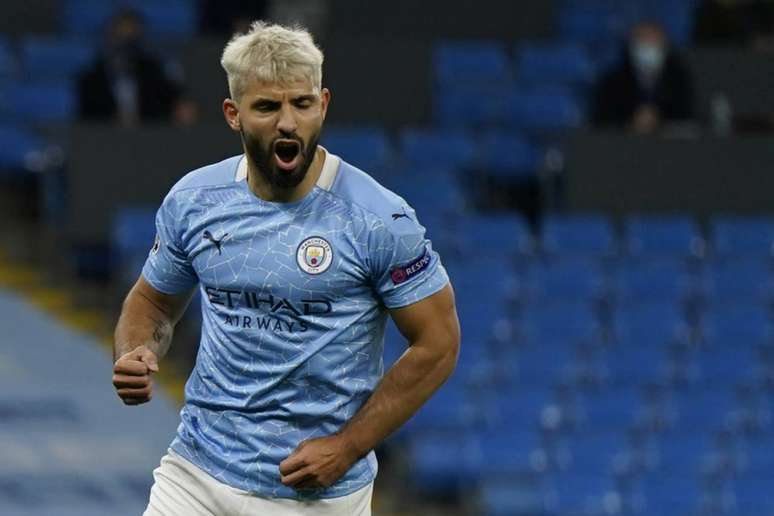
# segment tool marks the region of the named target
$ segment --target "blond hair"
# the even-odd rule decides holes
[[[319,91],[321,87],[323,55],[320,49],[316,46],[310,33],[305,29],[298,26],[290,28],[284,26],[257,21],[252,23],[247,33],[235,35],[228,43],[224,49],[220,63],[226,72],[231,98],[238,101],[244,93],[250,80],[279,84],[288,84],[299,81],[308,81]]]

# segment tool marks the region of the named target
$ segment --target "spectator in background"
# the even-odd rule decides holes
[[[186,125],[194,122],[197,114],[195,105],[184,97],[182,86],[168,76],[161,61],[143,48],[144,23],[140,15],[133,10],[122,10],[111,20],[104,52],[88,69],[83,71],[78,79],[79,104],[81,117],[86,120],[117,121],[123,125],[133,125],[139,122],[172,120]]]
[[[698,43],[708,44],[736,44],[750,47],[757,50],[774,50],[774,0],[705,0],[699,4],[696,12],[695,39]]]
[[[659,24],[652,22],[641,22],[632,28],[622,60],[602,77],[595,88],[591,110],[595,126],[629,128],[640,133],[652,133],[667,123],[689,121],[693,116],[694,95],[689,71],[672,49],[664,30]]]

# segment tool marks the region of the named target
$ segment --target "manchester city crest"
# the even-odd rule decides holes
[[[315,275],[325,272],[331,265],[333,257],[332,247],[328,241],[321,237],[311,237],[302,241],[297,250],[297,262],[300,268],[307,273]]]

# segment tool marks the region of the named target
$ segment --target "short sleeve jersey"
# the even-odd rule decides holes
[[[300,202],[274,203],[257,198],[248,187],[245,156],[237,156],[197,170],[182,178],[165,198],[156,218],[157,237],[143,270],[143,277],[156,289],[169,295],[189,291],[198,285],[201,293],[202,331],[196,363],[185,389],[185,401],[172,449],[227,485],[263,496],[302,499],[344,496],[370,483],[376,475],[377,465],[373,451],[355,464],[338,482],[326,489],[299,491],[280,483],[279,465],[303,440],[333,434],[351,418],[372,393],[383,374],[383,343],[387,309],[407,306],[440,291],[449,279],[415,214],[405,201],[363,172],[326,151],[324,163],[317,185]]]

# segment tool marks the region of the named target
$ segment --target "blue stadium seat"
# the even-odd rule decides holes
[[[594,65],[584,47],[577,44],[567,43],[539,45],[535,44],[519,45],[516,49],[516,75],[521,84],[527,84],[544,86],[553,85],[576,87],[589,86],[593,80],[595,72]]]
[[[442,89],[449,87],[457,87],[461,84],[473,84],[480,88],[510,82],[511,78],[510,63],[505,49],[500,43],[493,41],[459,41],[441,43],[436,47],[433,58],[434,73]]]
[[[474,438],[464,435],[449,435],[424,433],[412,436],[409,447],[409,454],[412,466],[412,485],[421,495],[450,496],[458,495],[462,486],[474,484],[482,468],[481,452],[478,441]]]
[[[48,80],[71,79],[90,65],[95,56],[95,49],[92,43],[83,39],[67,38],[60,38],[48,36],[28,35],[21,42],[21,52],[22,66],[27,77],[33,80]]]
[[[616,238],[612,224],[606,217],[599,215],[555,215],[546,216],[541,229],[541,247],[543,252],[550,256],[564,257],[568,255],[576,255],[594,257],[609,257],[616,253]]]
[[[74,120],[77,112],[77,101],[73,84],[69,81],[61,81],[52,82],[36,82],[32,83],[12,82],[0,86],[0,115],[10,120],[32,124],[67,123]]]
[[[0,79],[9,79],[14,77],[18,74],[19,70],[18,62],[14,53],[13,48],[9,40],[5,37],[0,35]]]
[[[743,344],[728,343],[724,345],[719,345],[714,348],[700,353],[696,358],[696,366],[700,381],[705,385],[711,386],[734,385],[752,377],[757,365],[755,356],[751,347]]]
[[[580,427],[591,433],[604,431],[621,434],[634,423],[642,403],[639,386],[633,385],[621,385],[613,388],[602,389],[597,392],[581,393],[576,400],[577,405],[576,410]],[[618,439],[613,451],[620,452],[626,450],[626,443]],[[614,445],[611,441],[610,446]]]
[[[137,280],[143,265],[153,244],[156,233],[155,222],[155,208],[144,207],[127,207],[118,209],[114,216],[111,229],[111,251],[114,275],[123,287],[131,285]]]
[[[557,29],[559,39],[590,44],[605,43],[613,45],[624,37],[626,29],[625,20],[613,9],[608,6],[591,4],[585,2],[566,6],[558,12]]]
[[[461,375],[455,374],[445,383],[411,419],[407,425],[407,430],[412,434],[423,435],[429,432],[441,432],[458,433],[472,429],[476,424],[483,422],[480,408]]]
[[[771,495],[771,474],[774,468],[769,468],[767,471],[755,474],[745,474],[734,479],[733,484],[733,500],[732,504],[733,510],[729,512],[736,515],[757,514],[766,516],[770,516],[774,515],[774,500]]]
[[[370,128],[365,127],[353,128],[332,127],[325,130],[320,141],[330,152],[340,156],[347,161],[371,174],[377,174],[381,171],[390,163],[393,153],[389,139],[384,129],[374,127]]]
[[[626,219],[626,230],[625,237],[626,247],[631,256],[637,257],[662,256],[669,256],[679,258],[685,258],[693,256],[699,256],[703,254],[704,243],[697,225],[693,219],[687,216],[631,216]]]
[[[714,250],[720,257],[753,256],[770,258],[774,252],[774,217],[717,216],[711,219],[710,224],[713,237]]]
[[[477,141],[476,164],[479,173],[491,176],[507,178],[536,177],[542,163],[543,153],[537,145],[517,133],[507,133],[500,131],[488,131]]]
[[[467,200],[465,195],[453,168],[449,166],[429,165],[413,165],[407,165],[400,171],[388,176],[381,183],[401,195],[417,213],[418,220],[423,223],[427,215],[443,218],[444,225],[448,225],[458,216],[465,211]]]
[[[526,306],[521,317],[521,322],[529,346],[540,347],[554,347],[573,348],[577,343],[593,340],[599,327],[598,321],[592,304],[584,300],[572,301],[565,299],[560,299],[552,303],[532,303]]]
[[[127,7],[137,10],[143,17],[147,30],[152,37],[168,38],[189,36],[195,33],[197,21],[197,11],[195,2],[188,0],[128,0],[114,3],[97,0],[65,0],[62,19],[63,29],[66,33],[84,36],[97,36],[106,31],[108,20],[122,8]]]
[[[645,347],[652,347],[664,349],[669,344],[683,337],[687,330],[687,326],[680,305],[676,303],[660,301],[656,302],[637,302],[622,304],[615,314],[615,327],[625,346],[638,348]]]
[[[521,420],[515,420],[510,426],[494,431],[477,432],[475,436],[480,448],[482,464],[482,473],[504,477],[527,473],[537,470],[543,465],[539,463],[540,444],[538,436],[532,424],[532,419],[525,418]]]
[[[434,129],[404,128],[399,135],[399,150],[401,159],[411,167],[426,166],[443,166],[447,167],[464,168],[473,165],[476,151],[474,142],[470,135],[462,131],[450,129]]]
[[[509,94],[505,101],[505,109],[506,123],[512,128],[537,133],[552,133],[579,127],[583,119],[583,113],[577,98],[571,94],[560,90],[556,91],[542,90],[518,91]]]
[[[548,509],[548,504],[545,493],[543,477],[538,474],[529,475],[521,474],[514,477],[485,476],[481,479],[478,497],[480,501],[479,513],[483,516],[503,516],[544,514]]]
[[[709,298],[719,301],[733,301],[747,304],[754,303],[763,303],[769,300],[774,292],[772,281],[774,277],[770,263],[767,259],[756,257],[747,257],[717,261],[710,266],[707,274]]]
[[[445,88],[435,92],[434,109],[435,120],[443,127],[466,128],[484,127],[501,122],[503,117],[505,91],[499,94],[480,91],[472,87],[469,91],[458,87],[454,88],[443,87]]]
[[[16,125],[0,124],[0,170],[5,171],[18,171],[27,168],[30,164],[32,159],[36,153],[45,149],[45,144],[43,140],[33,132],[25,128]]]
[[[521,216],[508,214],[509,215],[471,215],[460,221],[460,237],[464,252],[471,256],[477,255],[499,259],[506,263],[512,263],[515,255],[532,252],[533,238],[525,219]],[[475,270],[470,274],[477,274]]]
[[[674,392],[672,396],[677,413],[677,428],[684,436],[682,446],[688,446],[698,449],[699,443],[689,444],[691,433],[699,429],[711,430],[722,429],[735,402],[731,386],[722,384],[719,379],[717,386],[710,381],[707,386],[697,389],[685,389]],[[670,453],[676,453],[680,448],[680,444],[673,444],[673,440],[665,438],[663,443],[670,447]],[[705,451],[710,451],[708,437],[703,444]],[[695,435],[693,441],[699,440]]]
[[[740,303],[732,304],[722,302],[711,306],[704,312],[703,323],[705,336],[710,347],[735,349],[742,348],[751,348],[765,343],[772,337],[772,326],[767,306],[761,303],[745,304]]]
[[[696,283],[685,266],[681,261],[667,260],[652,261],[642,262],[630,261],[624,262],[615,275],[616,280],[615,284],[618,291],[618,296],[622,301],[634,303],[649,302],[665,302],[674,304],[695,293]]]
[[[615,484],[611,475],[574,469],[566,472],[553,475],[551,481],[551,514],[590,514],[597,515],[605,513],[605,505],[610,503],[611,498],[618,496]]]
[[[621,345],[610,351],[607,355],[607,365],[614,385],[629,385],[636,386],[651,382],[663,381],[666,376],[667,368],[666,355],[663,349],[656,345],[649,347],[642,346],[636,347],[627,347],[625,341]]]
[[[668,516],[684,516],[696,514],[701,504],[702,498],[701,478],[695,468],[682,465],[681,469],[670,472],[667,476],[664,472],[651,473],[644,477],[637,490],[638,505],[642,514],[648,514]]]
[[[577,301],[590,303],[601,298],[605,291],[606,284],[604,275],[597,261],[583,258],[569,258],[558,261],[544,261],[534,265],[528,271],[526,280],[528,285],[528,293],[531,300],[548,303],[559,301]],[[590,317],[594,315],[589,312]]]

